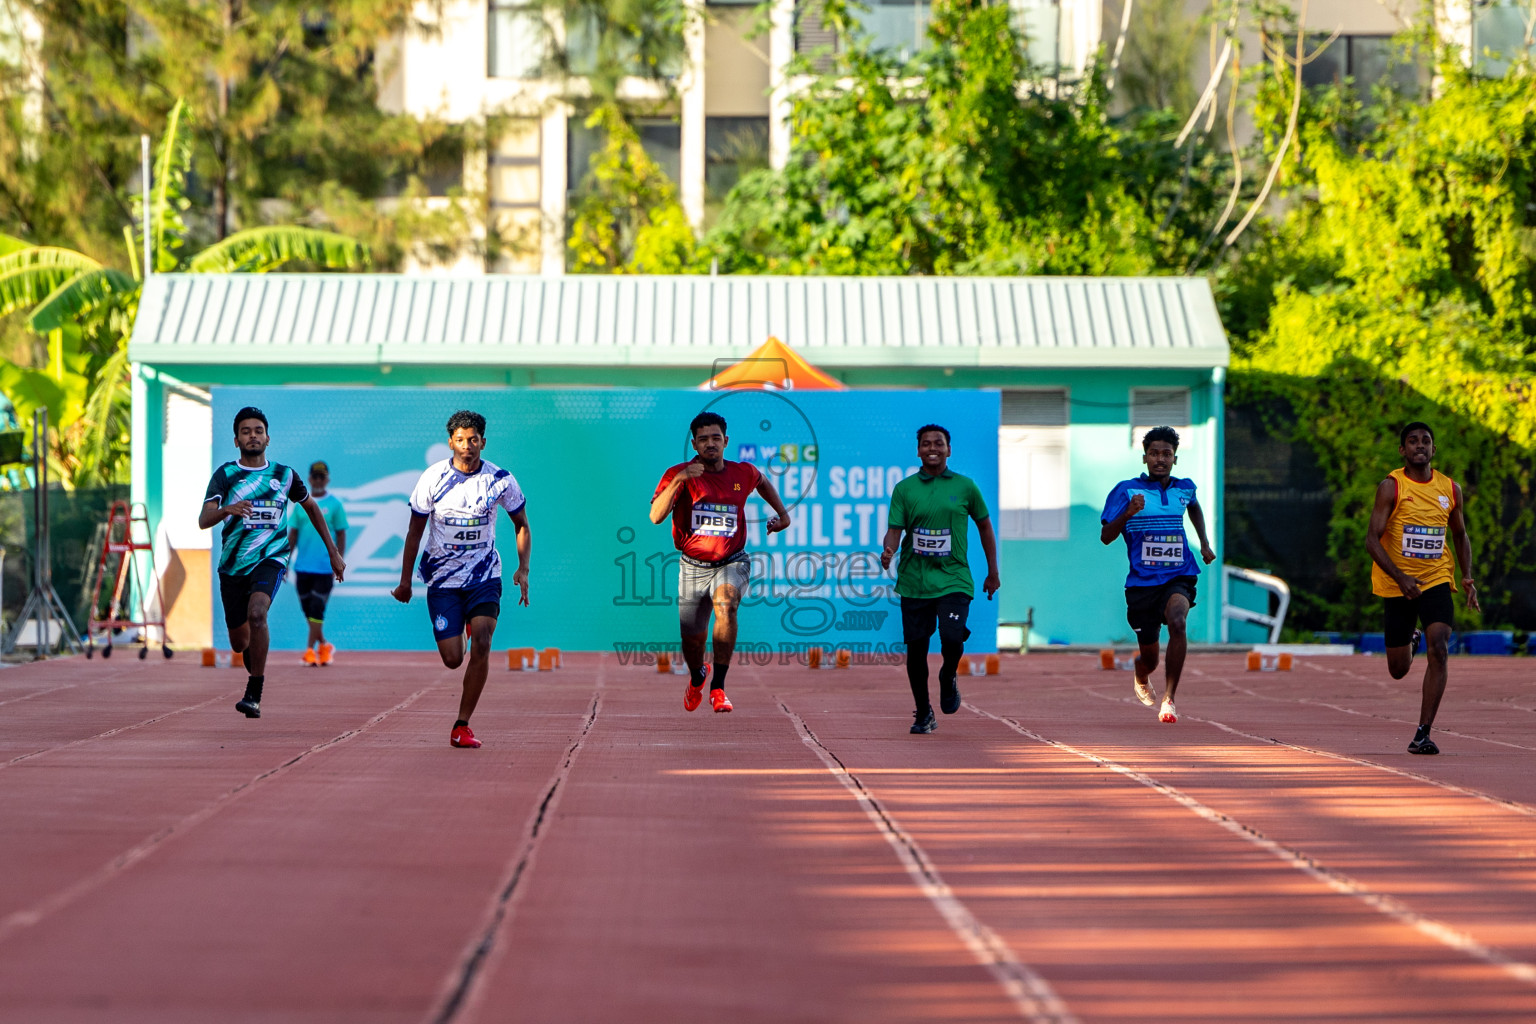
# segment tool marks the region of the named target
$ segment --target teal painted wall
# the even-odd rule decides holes
[[[1198,643],[1221,640],[1220,570],[1224,548],[1222,389],[1223,370],[955,368],[951,370],[892,367],[843,370],[832,374],[854,388],[1068,388],[1071,406],[1069,434],[1070,508],[1067,540],[1002,541],[1000,555],[1003,588],[998,597],[999,621],[1024,621],[1033,612],[1032,642],[1131,643],[1124,615],[1123,587],[1127,564],[1123,544],[1100,545],[1098,517],[1106,495],[1117,481],[1140,474],[1140,445],[1133,440],[1128,419],[1132,387],[1188,387],[1191,391],[1191,426],[1183,429],[1177,474],[1195,479],[1217,561],[1202,570],[1197,606],[1190,616],[1190,638]],[[312,366],[289,364],[239,366],[190,364],[162,367],[167,377],[197,385],[287,385],[472,387],[571,386],[662,388],[694,387],[707,375],[706,369],[654,367],[564,367],[508,368],[461,366]],[[161,469],[160,444],[139,445],[136,439],[162,437],[164,390],[153,367],[134,366],[134,494],[158,521]],[[955,451],[955,466],[964,472],[965,452]]]

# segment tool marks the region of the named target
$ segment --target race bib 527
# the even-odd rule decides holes
[[[692,509],[692,532],[707,536],[733,537],[737,533],[739,520],[737,507],[731,504],[717,503],[696,503]]]
[[[952,554],[952,541],[950,531],[946,529],[939,530],[919,528],[912,528],[912,547],[914,554],[930,557],[946,557]]]
[[[1185,557],[1186,537],[1182,534],[1145,534],[1141,539],[1141,560],[1143,564],[1163,566],[1183,564]]]
[[[1444,552],[1446,528],[1416,525],[1404,525],[1402,533],[1401,548],[1402,557],[1430,560],[1440,559]]]

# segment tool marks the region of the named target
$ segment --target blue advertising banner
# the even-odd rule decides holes
[[[740,610],[740,653],[784,657],[814,647],[893,655],[903,650],[893,571],[882,572],[878,558],[894,484],[917,470],[916,428],[931,421],[952,432],[951,468],[974,479],[991,508],[996,510],[999,397],[992,391],[709,392],[688,390],[355,388],[291,387],[213,388],[214,466],[238,457],[229,423],[246,404],[260,407],[270,420],[269,459],[304,471],[317,458],[330,464],[331,486],[347,512],[346,580],[335,588],[325,619],[325,637],[342,649],[430,650],[435,647],[419,578],[411,605],[400,605],[389,593],[399,582],[409,494],[427,466],[449,456],[445,422],[457,409],[473,409],[488,419],[486,459],[511,471],[526,494],[532,538],[529,608],[518,607],[510,576],[517,563],[514,527],[504,517],[496,532],[506,586],[496,645],[618,651],[622,655],[677,649],[677,556],[668,521],[650,523],[649,503],[666,468],[693,458],[687,424],[706,408],[728,420],[727,459],[754,463],[773,481],[793,516],[790,528],[771,535],[762,527],[773,512],[755,498],[747,507],[752,584]],[[980,590],[986,566],[973,523],[968,551],[977,593],[971,610],[972,651],[995,651],[996,607]],[[283,586],[270,616],[274,649],[300,649],[307,627],[291,586]]]

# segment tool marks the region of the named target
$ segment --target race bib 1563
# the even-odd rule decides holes
[[[1141,563],[1146,564],[1163,566],[1183,564],[1185,558],[1185,549],[1186,539],[1183,534],[1146,534],[1141,537]]]
[[[277,529],[283,517],[283,500],[256,499],[250,501],[253,510],[244,518],[244,528],[248,530],[254,529],[267,530]]]
[[[739,520],[737,506],[721,503],[696,503],[692,509],[692,532],[708,536],[733,537],[737,533]]]
[[[930,557],[946,557],[952,554],[952,541],[950,531],[946,529],[939,530],[919,528],[912,528],[912,549],[915,554]]]
[[[1446,528],[1416,525],[1404,525],[1402,530],[1401,553],[1403,557],[1416,559],[1433,560],[1441,558],[1444,552]]]

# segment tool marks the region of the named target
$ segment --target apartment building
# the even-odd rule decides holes
[[[484,187],[497,233],[515,243],[494,264],[468,255],[452,266],[410,268],[421,272],[470,273],[485,271],[556,274],[564,272],[566,210],[599,141],[588,128],[570,83],[540,77],[547,41],[543,9],[522,0],[444,0],[438,32],[402,36],[385,46],[381,103],[389,110],[461,121],[494,118],[503,129],[486,154],[465,166],[465,183]],[[682,206],[699,229],[743,171],[762,164],[781,165],[788,153],[790,97],[796,84],[786,71],[794,54],[810,54],[832,41],[812,17],[795,20],[795,0],[778,0],[765,31],[758,31],[758,12],[752,0],[693,0],[699,5],[685,40],[686,60],[667,88],[640,77],[622,83],[621,96],[655,108],[636,125],[647,150],[678,184]],[[1418,0],[1312,0],[1304,6],[1303,29],[1314,41],[1333,40],[1302,76],[1311,85],[1350,78],[1362,89],[1387,79],[1407,87],[1423,72],[1391,62],[1391,39],[1424,15]],[[1118,0],[1012,0],[1034,64],[1068,77],[1081,74],[1101,48],[1113,49],[1125,10]],[[1509,55],[1531,48],[1529,5],[1518,0],[1446,0],[1435,11],[1438,31],[1473,61],[1494,72],[1508,63],[1484,57],[1487,50]],[[922,44],[931,0],[874,0],[860,19],[875,45],[906,52]],[[1185,12],[1193,31],[1219,39],[1222,10],[1207,0],[1186,0]],[[1202,89],[1222,48],[1195,45],[1188,73]],[[580,72],[584,58],[580,32],[565,39],[573,71]],[[1245,65],[1260,60],[1259,39],[1240,34]],[[565,26],[549,27],[564,38]]]

